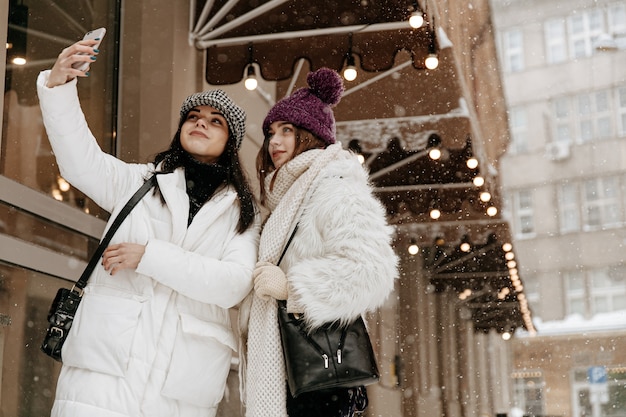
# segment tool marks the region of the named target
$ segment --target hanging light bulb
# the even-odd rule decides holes
[[[354,57],[351,52],[349,52],[346,59],[347,63],[346,67],[343,72],[343,77],[348,81],[354,81],[358,75],[357,70],[355,65],[355,61]]]
[[[473,180],[473,184],[477,187],[481,187],[485,182],[484,178],[480,176],[476,176]]]
[[[434,53],[429,53],[426,59],[425,60],[425,64],[426,68],[432,70],[437,68],[439,63],[438,56]]]
[[[433,33],[431,33],[429,45],[428,50],[428,54],[424,62],[426,68],[432,70],[437,68],[439,64],[438,56],[437,55],[435,45],[435,37]]]
[[[423,14],[421,11],[417,10],[413,12],[412,12],[410,17],[409,20],[409,24],[412,28],[417,29],[423,26],[424,20]]]
[[[430,214],[429,212],[431,218],[435,220],[439,219],[441,217],[441,213],[439,209],[435,208],[433,208],[432,210],[431,208]]]
[[[258,83],[254,66],[250,63],[247,68],[247,76],[244,83],[246,89],[250,91],[252,91],[256,89],[258,85]]]
[[[408,10],[412,10],[411,14],[409,17],[409,24],[412,28],[417,29],[421,27],[424,23],[424,15],[417,2],[418,1],[414,1],[412,7]]]
[[[416,255],[419,251],[419,248],[414,239],[411,239],[411,242],[407,249],[408,253],[412,255]]]
[[[352,53],[353,37],[352,33],[349,33],[348,42],[348,50],[346,54],[346,66],[343,72],[343,77],[348,81],[354,81],[358,75],[357,70],[355,65],[355,61],[354,57]]]
[[[466,161],[467,168],[474,169],[478,167],[478,161],[476,158],[472,157]]]
[[[429,151],[429,157],[433,160],[438,160],[441,156],[441,150],[438,148],[434,148]]]
[[[491,199],[491,195],[489,192],[485,191],[484,191],[480,193],[480,197],[479,197],[481,201],[486,202],[490,201]]]

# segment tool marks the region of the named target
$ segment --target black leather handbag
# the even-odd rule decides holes
[[[278,300],[278,320],[289,388],[291,394],[294,398],[303,393],[338,388],[346,388],[372,384],[378,381],[379,373],[371,341],[362,317],[344,327],[331,322],[309,333],[305,328],[303,319],[287,312],[286,301]],[[278,263],[280,263],[297,229],[297,225],[285,247]]]
[[[62,362],[62,348],[71,328],[75,314],[81,301],[83,291],[90,276],[114,234],[131,210],[156,183],[156,173],[146,181],[135,193],[120,212],[102,240],[81,276],[71,289],[63,288],[58,289],[47,316],[48,326],[40,349],[47,355],[56,360]]]

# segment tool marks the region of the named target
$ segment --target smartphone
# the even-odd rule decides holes
[[[99,39],[97,44],[92,47],[96,49],[99,48],[101,42],[103,38],[106,33],[106,29],[102,27],[102,28],[95,29],[87,32],[83,38],[83,40]],[[74,68],[83,71],[87,70],[91,62],[77,62],[71,65]]]

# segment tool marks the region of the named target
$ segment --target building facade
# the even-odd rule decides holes
[[[493,19],[496,29],[512,140],[500,164],[505,210],[512,226],[526,290],[537,319],[537,337],[531,337],[521,332],[512,345],[512,378],[515,406],[528,415],[599,416],[626,416],[626,364],[622,346],[626,343],[626,269],[624,251],[626,232],[626,71],[626,1],[549,0],[539,1],[492,0]]]

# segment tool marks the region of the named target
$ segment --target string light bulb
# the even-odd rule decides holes
[[[437,68],[439,63],[438,56],[434,53],[429,53],[425,60],[425,64],[426,68],[432,70]]]
[[[355,64],[355,60],[352,51],[353,41],[353,37],[352,33],[349,33],[348,42],[348,50],[346,54],[346,67],[343,72],[343,77],[348,81],[354,81],[358,75],[357,70]]]
[[[423,14],[421,11],[417,10],[413,12],[412,12],[410,17],[409,20],[409,24],[412,28],[417,29],[423,26],[424,20]]]
[[[411,255],[415,255],[419,252],[419,248],[415,241],[412,239],[410,244],[407,249],[408,253]]]
[[[417,1],[414,1],[412,6],[410,9],[412,11],[409,17],[409,24],[412,28],[417,29],[423,26],[424,22],[424,15]]]
[[[435,45],[435,37],[433,33],[431,33],[430,38],[428,49],[428,54],[424,62],[425,68],[432,70],[437,68],[439,64],[438,56],[437,55]]]
[[[348,81],[354,81],[357,77],[358,74],[356,69],[354,56],[350,52],[347,56],[347,63],[346,67],[343,72],[343,77]]]
[[[247,76],[244,83],[246,89],[250,91],[252,91],[256,89],[258,85],[258,81],[256,77],[255,67],[251,64],[249,64],[247,68]]]
[[[438,160],[440,157],[441,159],[441,150],[438,148],[434,148],[429,151],[429,157],[433,160]]]

